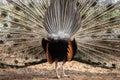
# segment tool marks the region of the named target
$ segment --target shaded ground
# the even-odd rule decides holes
[[[69,78],[65,77],[60,79],[61,80],[120,80],[120,71],[117,70],[103,69],[96,67],[92,67],[92,66],[81,63],[74,61],[70,62],[69,62],[65,64],[66,73],[70,76]],[[43,64],[38,65],[34,66],[31,66],[26,68],[18,69],[0,69],[0,80],[59,80],[56,77],[54,68],[54,64],[50,65],[52,64],[45,63]]]

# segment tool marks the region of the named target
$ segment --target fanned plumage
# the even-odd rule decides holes
[[[70,0],[57,0],[59,1],[55,0],[51,0],[51,4],[46,13],[45,20],[45,25],[44,25],[46,29],[49,34],[47,35],[50,37],[57,38],[55,39],[60,38],[60,39],[63,38],[71,38],[71,36],[73,36],[79,29],[81,25],[80,22],[81,24],[81,18],[80,14],[77,10],[77,8],[75,2],[76,1]]]
[[[43,49],[41,44],[42,38],[46,38],[46,39],[50,38],[59,39],[67,38],[71,39],[75,38],[75,39],[77,43],[78,50],[75,59],[77,58],[78,61],[82,59],[83,60],[97,62],[106,63],[109,65],[116,64],[119,68],[120,52],[120,3],[119,1],[115,3],[110,3],[103,5],[101,4],[100,0],[79,0],[81,1],[73,0],[7,0],[8,3],[1,5],[0,10],[1,11],[0,22],[2,27],[0,27],[0,52],[1,50],[0,57],[0,63],[1,63],[0,67],[4,67],[3,63],[4,64],[13,65],[27,65],[24,63],[28,62],[41,61],[42,59],[46,59],[44,49]]]

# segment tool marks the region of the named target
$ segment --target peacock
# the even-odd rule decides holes
[[[68,61],[75,60],[77,61],[86,63],[91,64],[95,63],[96,65],[100,66],[103,64],[110,66],[112,65],[112,68],[119,68],[120,60],[120,1],[115,2],[108,2],[111,0],[104,0],[106,1],[98,0],[6,0],[6,3],[0,5],[0,11],[0,64],[0,68],[22,68],[33,65],[40,64],[47,62],[51,64],[55,63],[55,68],[57,77],[60,78],[59,71],[58,72],[59,67],[58,63],[62,61],[63,63],[62,65],[63,75],[66,76],[64,68],[64,64]]]

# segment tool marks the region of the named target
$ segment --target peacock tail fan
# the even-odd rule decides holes
[[[14,67],[14,66],[19,67],[24,67],[37,64],[42,64],[40,63],[46,62],[46,58],[45,53],[42,47],[41,42],[43,38],[52,37],[59,38],[66,38],[75,39],[77,43],[77,49],[78,47],[77,53],[74,57],[74,61],[75,60],[93,65],[94,65],[95,62],[98,66],[104,65],[116,67],[116,64],[118,69],[120,66],[120,61],[119,63],[120,57],[120,1],[112,3],[108,3],[107,1],[104,2],[100,0],[7,0],[7,2],[6,3],[1,5],[0,10],[1,13],[0,16],[0,66],[1,68]]]
[[[42,38],[46,37],[47,32],[46,31],[43,25],[44,20],[44,16],[47,9],[50,3],[48,0],[31,0],[30,2],[25,0],[16,0],[18,1],[11,0],[7,0],[8,3],[4,5],[1,6],[3,7],[0,7],[1,14],[0,21],[3,25],[1,28],[0,32],[1,38],[1,50],[0,57],[1,67],[7,66],[8,67],[14,65],[17,67],[17,65],[21,67],[24,67],[33,64],[35,65],[37,63],[45,62],[44,59],[46,59],[44,50],[43,49],[41,45],[41,42]]]

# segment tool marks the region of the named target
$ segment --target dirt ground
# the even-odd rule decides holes
[[[100,68],[98,67],[93,67],[89,65],[81,63],[74,61],[70,61],[72,62],[67,62],[65,65],[66,74],[70,75],[68,76],[70,77],[62,77],[61,79],[57,79],[54,68],[55,67],[53,63],[52,65],[47,63],[46,63],[33,66],[27,67],[28,68],[14,69],[0,69],[0,80],[120,80],[120,71],[113,69],[114,70]],[[60,73],[62,73],[61,71]]]

